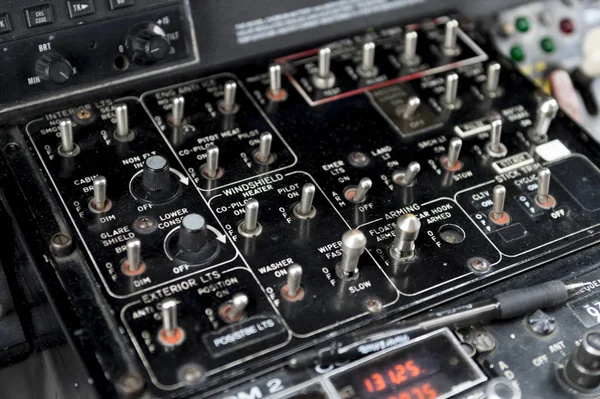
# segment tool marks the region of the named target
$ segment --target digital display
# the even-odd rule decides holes
[[[471,360],[463,353],[457,340],[446,330],[442,330],[395,350],[388,351],[365,361],[361,361],[329,377],[332,383],[342,398],[347,399],[361,398],[384,399],[425,399],[448,398],[487,379]]]

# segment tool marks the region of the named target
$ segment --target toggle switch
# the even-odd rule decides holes
[[[220,179],[223,175],[223,169],[219,167],[219,156],[220,150],[216,145],[212,144],[207,148],[206,153],[206,164],[203,165],[201,169],[201,173],[204,178],[211,180]]]
[[[444,168],[449,171],[454,172],[462,169],[463,164],[459,159],[462,146],[462,140],[456,137],[451,139],[449,145],[448,152],[446,156],[442,158],[441,163]]]
[[[495,98],[501,95],[501,89],[499,86],[500,77],[501,69],[501,65],[497,62],[493,62],[488,65],[487,70],[487,78],[485,83],[483,87],[483,91],[486,96],[490,98]]]
[[[441,100],[443,107],[450,110],[454,110],[459,109],[462,105],[462,101],[458,97],[458,85],[459,77],[456,73],[452,73],[447,75],[445,81],[445,92]]]
[[[190,252],[200,252],[205,246],[208,239],[208,231],[205,218],[198,214],[188,214],[182,219],[180,228],[179,230],[178,245],[180,249]]]
[[[415,242],[418,236],[421,227],[421,223],[417,217],[413,214],[405,214],[397,219],[395,229],[395,238],[389,250],[389,254],[391,258],[397,261],[408,261],[415,257]]]
[[[257,236],[262,233],[262,225],[258,222],[259,202],[255,199],[251,199],[246,202],[245,207],[245,217],[243,222],[238,225],[238,232],[243,236],[248,238],[252,238]]]
[[[449,57],[456,56],[460,54],[460,49],[457,44],[459,24],[457,20],[451,20],[446,23],[445,28],[444,43],[443,41],[442,51],[445,56]]]
[[[314,217],[316,213],[316,209],[313,205],[314,198],[316,189],[314,185],[309,182],[302,187],[301,196],[300,202],[293,207],[293,213],[297,218],[302,219],[310,219]]]
[[[232,80],[225,82],[224,89],[224,96],[223,100],[219,104],[219,108],[222,113],[227,115],[234,114],[239,111],[239,106],[236,102],[237,87],[237,83]]]
[[[114,108],[116,123],[116,129],[114,133],[114,138],[118,141],[123,142],[127,142],[132,141],[135,137],[135,133],[130,129],[129,124],[129,119],[128,108],[126,104],[116,104]]]
[[[408,187],[413,185],[417,176],[421,169],[419,162],[411,162],[408,166],[405,171],[398,171],[393,174],[392,178],[395,184],[405,187]]]
[[[411,96],[408,100],[406,105],[403,110],[401,115],[403,120],[409,120],[413,119],[421,103],[420,98],[417,96]]]
[[[287,271],[287,284],[282,287],[281,292],[282,297],[288,301],[295,302],[303,299],[304,295],[304,290],[301,285],[302,278],[303,272],[303,268],[298,264],[292,264]]]
[[[504,226],[510,223],[510,217],[508,213],[504,211],[504,208],[506,196],[506,188],[502,185],[496,185],[493,190],[492,198],[493,200],[493,206],[492,210],[489,215],[489,218],[491,222],[498,226]]]
[[[110,209],[112,205],[111,201],[107,197],[106,193],[107,187],[107,179],[103,176],[97,176],[93,181],[93,197],[90,202],[88,207],[92,212],[97,213],[101,213],[106,212]]]
[[[177,309],[178,303],[175,299],[167,299],[161,303],[162,322],[163,324],[158,337],[161,344],[166,347],[172,347],[181,344],[185,338],[185,331],[180,327],[178,325],[177,315],[178,311]]]
[[[409,31],[405,33],[404,48],[400,61],[406,66],[415,66],[421,63],[421,60],[417,53],[418,33],[415,31]]]
[[[366,78],[377,76],[379,71],[375,63],[375,59],[376,45],[372,42],[368,42],[363,45],[362,50],[362,63],[357,68],[357,72],[361,77]]]
[[[547,168],[541,168],[538,172],[538,189],[537,193],[535,197],[535,201],[537,205],[546,210],[554,208],[556,206],[556,202],[555,198],[551,195],[549,193],[551,177],[551,171]]]
[[[126,260],[122,263],[122,270],[124,274],[131,276],[136,276],[142,274],[145,270],[146,266],[141,257],[141,242],[139,238],[134,237],[130,239],[126,242],[126,252],[127,256]]]
[[[249,299],[247,295],[243,293],[236,293],[229,302],[222,307],[220,312],[222,319],[228,323],[233,323],[241,320],[248,305]]]
[[[336,79],[334,73],[330,70],[331,64],[331,48],[323,48],[319,50],[318,57],[318,71],[312,76],[313,83],[317,88],[323,90],[332,88],[335,84]]]
[[[287,100],[287,94],[286,90],[282,88],[282,69],[280,65],[274,64],[269,67],[269,89],[267,93],[269,99],[276,102],[283,101]]]
[[[557,102],[554,98],[545,98],[539,105],[537,109],[537,114],[536,121],[533,128],[529,131],[528,138],[535,143],[541,143],[547,141],[548,137],[547,134],[553,120],[556,116],[559,109],[559,106]]]
[[[71,120],[66,119],[59,122],[59,127],[61,138],[61,143],[58,148],[58,152],[60,156],[67,157],[74,157],[80,153],[80,147],[74,143],[73,124]]]
[[[342,253],[342,258],[336,269],[338,277],[344,280],[355,280],[359,275],[358,264],[361,256],[365,251],[367,240],[363,232],[359,230],[350,230],[343,234],[341,241]]]
[[[259,146],[258,150],[254,152],[254,158],[256,162],[262,165],[267,165],[273,163],[275,159],[275,155],[271,151],[272,144],[273,140],[273,135],[269,132],[263,132],[260,136],[259,142]]]
[[[491,122],[490,141],[486,145],[486,151],[488,155],[495,158],[504,157],[507,153],[507,149],[505,145],[501,143],[501,136],[503,123],[499,119]]]
[[[345,197],[348,201],[356,203],[360,203],[366,201],[368,191],[372,188],[372,183],[371,179],[367,178],[362,178],[359,182],[357,186],[351,187],[345,190]]]
[[[171,113],[168,119],[169,124],[173,127],[182,127],[185,123],[184,115],[185,101],[185,97],[181,96],[178,96],[172,99],[171,108]]]

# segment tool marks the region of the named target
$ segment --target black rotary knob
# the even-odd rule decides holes
[[[165,33],[162,28],[155,24],[150,23],[135,28],[129,36],[127,43],[132,52],[132,57],[134,61],[141,64],[145,64],[157,62],[167,58],[171,49],[171,45]]]
[[[592,331],[585,332],[582,340],[581,345],[577,347],[569,359],[565,367],[565,374],[570,384],[576,388],[589,390],[600,387],[600,331]]]
[[[204,217],[198,214],[188,214],[182,220],[179,235],[178,245],[183,250],[191,252],[199,252],[205,247],[208,237],[207,226]]]
[[[142,175],[142,182],[145,188],[151,191],[157,191],[166,190],[171,187],[171,176],[169,162],[165,157],[159,155],[155,155],[146,159]]]
[[[65,84],[72,76],[74,71],[72,66],[67,59],[56,53],[52,52],[48,52],[41,56],[36,63],[36,72],[41,79],[59,84]]]

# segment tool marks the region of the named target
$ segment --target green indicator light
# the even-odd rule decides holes
[[[527,32],[530,28],[530,24],[528,18],[524,17],[521,17],[516,20],[516,26],[517,30],[524,33],[525,32]]]
[[[541,42],[541,46],[544,51],[548,53],[551,53],[555,51],[556,47],[554,41],[551,37],[544,37]]]
[[[524,60],[525,58],[525,53],[523,49],[520,45],[516,45],[511,48],[510,52],[511,56],[514,60],[519,62]]]

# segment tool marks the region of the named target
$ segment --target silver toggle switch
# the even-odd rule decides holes
[[[287,277],[288,295],[292,297],[296,297],[301,286],[301,281],[303,270],[301,266],[297,264],[292,264],[288,269],[288,279]]]
[[[490,140],[487,144],[485,148],[488,155],[496,158],[500,157],[504,157],[507,153],[507,149],[505,145],[501,143],[501,138],[503,122],[499,119],[498,119],[491,122]]]
[[[303,268],[298,264],[292,264],[287,270],[287,284],[282,288],[281,292],[283,297],[287,300],[292,302],[301,300],[304,296],[304,291],[301,285],[303,272]]]
[[[275,96],[278,96],[280,92],[282,87],[281,74],[281,66],[277,64],[269,66],[269,75],[270,93]]]
[[[378,69],[375,65],[375,57],[376,45],[372,42],[368,42],[363,45],[362,50],[362,61],[361,65],[357,68],[357,72],[363,77],[372,77],[378,75]]]
[[[166,336],[171,337],[175,335],[177,331],[178,327],[177,316],[177,301],[174,299],[168,299],[162,303],[162,309],[163,329]]]
[[[559,106],[557,102],[554,98],[547,98],[540,103],[538,107],[536,121],[533,128],[529,132],[529,138],[535,143],[539,143],[547,141],[547,134],[553,120],[556,116],[559,109]]]
[[[184,117],[185,97],[181,96],[178,96],[172,99],[172,105],[171,103],[172,108],[170,122],[173,127],[181,127],[184,123]]]
[[[301,219],[309,219],[315,216],[316,210],[313,205],[314,198],[316,189],[312,183],[306,183],[302,188],[300,202],[294,207],[293,212],[295,216]]]
[[[236,113],[239,107],[236,102],[237,88],[237,83],[232,80],[225,82],[224,89],[224,96],[222,101],[220,104],[220,110],[225,114],[232,114]]]
[[[259,202],[255,199],[251,199],[246,202],[245,207],[245,214],[244,221],[238,225],[238,232],[243,236],[249,238],[255,237],[261,234],[262,230],[262,226],[258,221],[259,206]]]
[[[343,279],[348,279],[348,280],[357,278],[359,274],[358,267],[360,256],[364,253],[367,242],[366,236],[359,230],[350,230],[342,235],[342,258],[337,269],[338,276]]]
[[[216,145],[212,144],[207,148],[206,153],[206,163],[202,170],[204,177],[208,179],[217,179],[222,176],[222,171],[219,166],[219,149]]]
[[[501,65],[497,62],[493,62],[488,65],[487,70],[487,78],[484,87],[484,94],[490,98],[494,98],[500,95],[501,91],[499,85],[501,69]]]
[[[269,98],[273,101],[284,101],[287,97],[287,93],[282,87],[282,69],[280,64],[274,64],[269,67],[269,89],[267,93]]]
[[[412,259],[415,254],[415,242],[421,229],[421,223],[417,217],[413,214],[405,214],[397,219],[395,229],[395,238],[389,251],[390,256],[395,260],[400,261],[404,261]]]
[[[249,303],[249,297],[244,293],[236,293],[232,298],[229,304],[225,308],[223,315],[226,321],[230,322],[234,322],[238,321],[242,318],[247,307]]]
[[[346,191],[346,199],[357,204],[366,200],[368,191],[372,188],[372,183],[371,179],[367,178],[362,178],[359,182],[356,188],[351,188]]]
[[[169,347],[177,345],[184,341],[185,335],[184,331],[178,326],[178,303],[176,299],[171,298],[166,300],[161,303],[162,324],[162,328],[159,334],[159,342],[163,345]]]
[[[421,103],[420,98],[417,96],[411,96],[408,100],[406,105],[402,114],[402,118],[405,120],[409,120],[413,118],[415,115]]]
[[[405,33],[404,47],[403,54],[401,58],[401,62],[407,66],[414,66],[419,64],[421,60],[417,53],[418,33],[415,31],[409,31]]]
[[[118,141],[126,142],[133,140],[133,135],[131,129],[130,131],[129,123],[128,106],[125,104],[117,104],[114,108],[116,123],[116,128],[114,136]]]
[[[442,165],[446,170],[451,171],[459,171],[462,167],[462,163],[459,159],[462,146],[462,140],[456,137],[451,139],[449,145],[448,152],[446,156],[442,158]]]
[[[462,103],[458,96],[458,90],[459,76],[455,73],[451,73],[446,76],[445,83],[445,92],[443,96],[441,101],[443,106],[447,109],[453,110],[461,107]]]
[[[406,187],[412,186],[414,183],[419,172],[420,172],[421,168],[420,164],[417,162],[411,162],[407,167],[405,171],[399,171],[394,173],[392,177],[395,184]]]
[[[127,270],[131,273],[137,273],[140,269],[142,263],[141,256],[141,242],[139,238],[134,238],[129,239],[126,243],[127,263]]]
[[[332,88],[335,84],[335,76],[331,70],[331,49],[326,47],[319,50],[318,57],[318,69],[317,73],[313,75],[313,84],[319,89],[323,90]]]
[[[259,142],[259,148],[255,153],[254,157],[257,163],[264,165],[270,164],[274,161],[274,157],[271,151],[272,144],[273,140],[273,135],[269,132],[264,132],[260,135]]]
[[[535,197],[535,201],[537,205],[544,209],[553,209],[556,205],[556,201],[554,197],[550,195],[550,191],[551,171],[547,168],[541,168],[538,172],[538,189],[537,193]]]
[[[59,127],[61,138],[61,143],[58,149],[59,156],[67,157],[73,157],[79,153],[79,148],[74,142],[73,125],[72,120],[66,119],[59,122]]]
[[[506,196],[506,188],[502,185],[496,185],[493,190],[492,198],[493,200],[493,205],[492,210],[489,215],[490,220],[495,224],[501,226],[507,225],[510,221],[510,217],[507,212],[505,212],[504,208]]]
[[[90,210],[96,213],[106,212],[110,207],[110,202],[107,197],[106,190],[107,192],[107,179],[103,176],[96,176],[93,181],[93,197],[92,201],[90,205]]]
[[[443,45],[442,50],[444,54],[449,57],[458,55],[461,52],[457,44],[459,24],[457,20],[451,20],[446,23],[445,28],[445,33]]]

